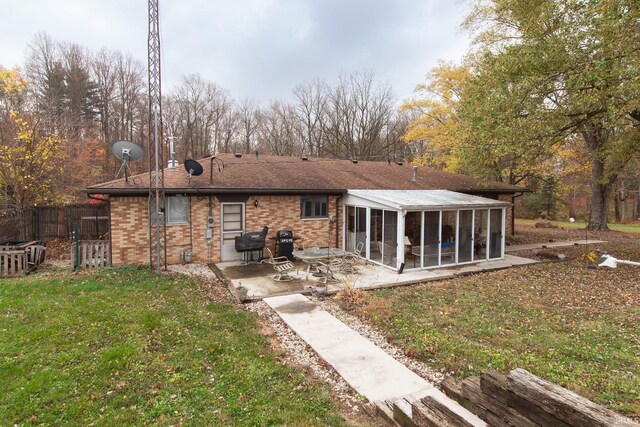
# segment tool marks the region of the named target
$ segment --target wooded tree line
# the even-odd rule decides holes
[[[640,3],[634,0],[543,0],[539,1],[477,0],[463,25],[474,37],[473,47],[462,65],[443,63],[433,69],[413,100],[406,102],[404,108],[419,115],[408,128],[405,140],[423,145],[422,163],[435,165],[458,171],[472,172],[488,178],[545,190],[547,194],[562,193],[566,202],[579,191],[589,191],[589,229],[607,229],[609,202],[614,198],[617,209],[632,190],[637,194],[640,178],[638,163],[640,147]]]
[[[340,77],[333,86],[321,80],[299,84],[293,90],[290,100],[275,100],[262,107],[250,99],[236,101],[227,90],[197,74],[184,75],[176,87],[163,89],[163,120],[165,143],[173,136],[177,161],[182,162],[188,158],[202,158],[218,152],[259,152],[265,154],[343,158],[409,160],[410,152],[401,137],[409,120],[399,113],[390,86],[379,81],[370,73],[355,73]],[[117,140],[126,140],[148,146],[148,103],[146,65],[129,55],[105,49],[95,53],[77,44],[56,41],[45,34],[37,34],[27,48],[27,58],[22,70],[13,70],[11,78],[21,82],[19,94],[1,93],[5,107],[2,125],[6,128],[11,125],[8,114],[16,110],[43,135],[55,135],[57,145],[55,154],[60,169],[52,182],[51,194],[65,195],[71,200],[85,186],[113,178],[119,166],[109,147]],[[134,173],[149,170],[147,157],[131,165]],[[16,134],[8,132],[2,139],[2,146],[10,146]],[[12,192],[15,185],[4,179],[5,193]],[[31,197],[30,203],[45,202],[43,198]]]
[[[21,217],[33,204],[55,204],[87,199],[78,191],[86,186],[115,178],[120,163],[111,152],[112,143],[119,140],[133,141],[148,149],[148,101],[146,65],[129,55],[106,49],[94,52],[76,44],[57,41],[45,34],[37,34],[27,48],[26,61],[21,69],[10,70],[0,67],[0,151],[3,161],[0,165],[0,211]],[[163,91],[163,123],[166,148],[170,137],[174,140],[176,157],[180,163],[189,158],[203,158],[219,152],[240,152],[299,156],[303,155],[339,158],[410,160],[411,153],[401,137],[408,122],[408,113],[399,113],[390,86],[379,81],[369,72],[341,76],[333,86],[321,80],[299,84],[293,90],[291,100],[275,100],[263,107],[248,99],[236,101],[227,90],[195,73],[182,77],[178,85]],[[131,164],[132,173],[148,171],[148,159],[145,155],[142,160]]]
[[[635,0],[475,0],[463,26],[475,39],[462,65],[442,63],[430,72],[425,83],[419,86],[415,97],[397,111],[391,88],[368,73],[343,74],[335,83],[317,80],[296,85],[290,98],[260,106],[250,100],[235,100],[227,90],[195,74],[185,75],[176,87],[164,90],[163,104],[164,135],[174,137],[177,159],[200,158],[219,152],[250,152],[342,158],[410,160],[446,169],[541,190],[547,208],[560,199],[571,209],[581,193],[590,193],[589,228],[606,229],[609,202],[613,199],[619,207],[632,194],[638,197],[640,132],[640,4]],[[108,50],[91,52],[79,45],[55,41],[40,33],[27,48],[28,58],[22,70],[1,70],[0,91],[2,155],[16,158],[0,167],[4,206],[72,198],[79,188],[114,177],[118,164],[109,149],[115,140],[129,140],[148,147],[146,66],[131,56]],[[132,165],[134,173],[148,170],[147,158]],[[55,175],[47,185],[41,185],[45,172]],[[34,181],[27,185],[18,176],[30,177]]]

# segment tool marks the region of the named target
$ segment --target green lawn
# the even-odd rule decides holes
[[[621,224],[609,223],[608,226],[611,230],[628,233],[640,233],[640,224],[636,223],[630,224]],[[568,222],[570,221],[557,221],[553,220],[555,221],[550,221],[553,225],[559,228],[574,229],[580,229],[584,230],[586,226],[586,222],[582,221]],[[536,224],[539,220],[516,218],[516,225],[523,225],[532,226]]]
[[[356,309],[357,313],[383,332],[405,352],[431,365],[463,377],[494,369],[504,372],[520,367],[571,389],[602,404],[632,416],[640,416],[640,267],[622,266],[617,269],[588,269],[584,256],[585,247],[570,247],[561,249],[571,258],[568,262],[540,264],[444,281],[378,291],[367,297],[363,307]],[[640,259],[640,244],[599,244],[602,249],[615,250],[615,255],[625,259]]]
[[[280,362],[269,348],[266,338],[260,335],[256,317],[229,302],[207,302],[194,280],[180,276],[157,276],[141,268],[102,269],[94,274],[71,274],[48,278],[31,277],[0,282],[0,425],[181,425],[340,425],[344,423],[329,397],[328,388]]]

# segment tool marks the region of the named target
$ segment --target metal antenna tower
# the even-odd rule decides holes
[[[148,7],[149,29],[148,36],[148,78],[149,100],[149,193],[149,244],[150,264],[151,268],[159,272],[166,267],[166,235],[164,173],[164,146],[162,136],[161,80],[160,36],[159,25],[158,0],[148,0]]]

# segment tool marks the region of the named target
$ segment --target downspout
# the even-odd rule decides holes
[[[190,251],[193,255],[194,250],[193,245],[193,233],[192,212],[192,196],[185,196],[188,197],[189,215],[189,221],[190,235],[189,233],[190,239]]]
[[[205,237],[207,241],[207,249],[208,247],[207,254],[208,264],[211,264],[212,252],[213,234],[214,228],[213,223],[208,222],[213,220],[213,204],[212,197],[210,194],[208,197],[208,208],[207,229],[205,232]]]
[[[511,235],[515,235],[515,198],[520,197],[525,193],[521,192],[519,194],[515,194],[511,197],[512,207],[511,229]]]
[[[336,208],[335,206],[336,212],[336,226],[335,235],[336,243],[335,247],[340,247],[339,242],[339,232],[340,226],[339,228],[340,222],[338,221],[339,217],[339,202],[343,197],[343,195],[339,195],[336,199]]]

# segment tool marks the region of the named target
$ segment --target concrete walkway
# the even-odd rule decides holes
[[[335,369],[350,386],[373,403],[392,401],[402,398],[413,401],[427,396],[431,396],[468,420],[474,425],[485,425],[480,420],[457,403],[446,396],[432,384],[419,376],[327,312],[319,308],[305,296],[299,294],[272,297],[263,299],[300,338],[313,348],[315,352]]]
[[[603,243],[605,241],[599,240],[587,240],[581,239],[583,240],[560,241],[556,242],[540,243],[525,244],[517,245],[507,245],[505,248],[505,252],[514,252],[523,250],[527,250],[547,248],[552,248],[574,246],[580,245],[591,244]]]

